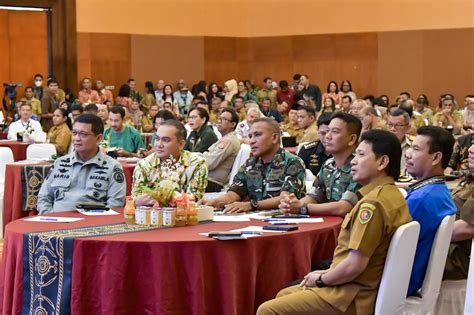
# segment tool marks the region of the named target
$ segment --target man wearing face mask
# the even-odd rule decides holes
[[[42,108],[41,122],[43,126],[44,131],[47,132],[52,126],[52,119],[54,111],[58,108],[61,103],[65,101],[64,91],[59,89],[58,82],[53,78],[48,80],[47,88],[44,92],[41,101]]]

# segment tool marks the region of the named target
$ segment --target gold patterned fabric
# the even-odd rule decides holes
[[[37,206],[38,194],[41,188],[43,182],[51,167],[51,163],[47,165],[27,165],[23,166],[21,174],[22,192],[22,210],[25,211],[36,210]]]

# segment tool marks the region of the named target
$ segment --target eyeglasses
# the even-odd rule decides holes
[[[195,120],[196,119],[201,117],[199,116],[188,116],[188,120]]]
[[[72,136],[75,137],[73,136],[78,136],[82,139],[84,139],[89,136],[94,134],[92,133],[88,133],[80,131],[72,130]]]
[[[388,123],[387,121],[386,126],[389,128],[402,129],[408,125],[409,124],[396,124]]]
[[[221,121],[226,120],[224,121],[232,122],[232,120],[230,119],[228,119],[224,117],[220,117],[216,120],[219,121]]]

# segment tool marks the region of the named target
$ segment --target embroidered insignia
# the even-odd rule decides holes
[[[373,211],[375,208],[375,206],[371,204],[365,203],[361,205],[358,215],[358,218],[361,224],[365,224],[369,222],[371,219],[373,215]]]
[[[113,178],[116,182],[121,183],[123,183],[125,179],[124,176],[123,171],[121,169],[117,168],[115,168],[113,174]]]

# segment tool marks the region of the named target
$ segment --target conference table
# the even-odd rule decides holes
[[[8,140],[0,140],[0,147],[7,147],[11,149],[13,153],[14,159],[14,161],[18,161],[27,159],[26,158],[26,154],[27,148],[30,144],[16,141]]]
[[[37,214],[36,207],[36,198],[42,183],[44,175],[47,174],[52,164],[50,161],[46,162],[21,161],[13,163],[7,163],[5,171],[5,183],[4,192],[3,211],[2,218],[3,232],[8,223],[15,220],[32,215]],[[130,195],[133,173],[136,163],[129,163],[121,161],[126,181],[126,196]],[[37,179],[31,182],[31,175],[28,188],[24,180],[27,166],[34,172]],[[31,187],[32,183],[35,187]],[[28,194],[25,190],[29,190]]]
[[[58,278],[66,284],[60,287],[62,303],[53,305],[70,308],[71,314],[217,314],[254,314],[260,304],[272,298],[291,281],[302,277],[310,270],[311,262],[331,258],[337,242],[337,237],[342,219],[338,217],[324,217],[324,223],[303,223],[298,225],[299,230],[285,233],[269,233],[244,240],[219,241],[199,234],[211,231],[231,230],[252,225],[268,225],[260,220],[252,220],[248,222],[213,222],[184,227],[166,228],[72,239],[71,252],[58,255],[65,262],[71,259],[70,278]],[[31,251],[35,251],[27,233],[60,230],[73,231],[77,228],[111,225],[125,226],[121,210],[120,214],[112,216],[85,216],[77,212],[56,213],[57,216],[86,218],[80,221],[70,223],[14,221],[6,226],[2,263],[0,273],[1,314],[19,314],[24,306],[34,304],[35,296],[31,294],[32,280],[39,276],[52,277],[60,268],[40,255],[38,261],[31,261]],[[46,234],[42,233],[35,236],[44,241]],[[56,299],[56,289],[50,291]],[[43,288],[41,294],[46,294],[47,288]],[[52,314],[51,306],[46,305]]]

